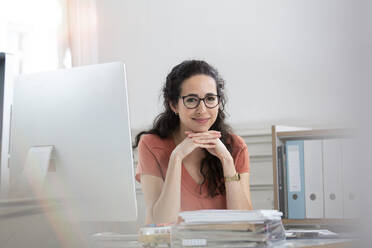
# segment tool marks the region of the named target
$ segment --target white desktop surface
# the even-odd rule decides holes
[[[347,239],[288,239],[283,241],[280,241],[269,247],[282,248],[291,248],[295,247],[302,248],[320,248],[324,247],[328,248],[339,247],[353,247],[352,244],[353,240]],[[97,248],[126,247],[142,247],[140,243],[136,242],[136,239],[138,239],[138,235],[132,234],[106,233],[102,233],[102,235],[98,234],[92,235],[93,242]],[[163,243],[161,245],[155,246],[159,248],[164,247],[169,247]]]

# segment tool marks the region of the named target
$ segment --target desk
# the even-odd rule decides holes
[[[352,240],[348,239],[289,239],[277,243],[269,247],[282,248],[343,248],[347,248],[356,247]],[[136,241],[138,239],[138,235],[132,234],[111,234],[107,234],[97,235],[93,235],[94,248],[106,248],[127,247],[138,248],[142,247],[141,244]],[[163,245],[153,246],[158,248],[169,247],[167,244],[161,244]]]
[[[346,248],[355,247],[355,245],[352,240],[344,239],[294,239],[290,240],[287,240],[283,241],[283,244],[279,246],[274,246],[280,248],[291,247],[312,248]]]

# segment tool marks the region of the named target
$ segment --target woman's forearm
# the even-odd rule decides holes
[[[240,181],[228,181],[230,182],[225,182],[226,193],[226,197],[227,209],[245,210],[249,210],[252,209],[250,199],[248,199],[244,189],[243,189]],[[236,170],[235,168],[233,159],[232,158],[230,159],[222,160],[224,176],[226,177],[230,177],[235,175],[236,174]]]
[[[158,199],[154,204],[152,213],[153,217],[153,221],[156,223],[165,223],[177,221],[179,210],[180,212],[181,196],[181,173],[182,159],[176,155],[172,154],[170,158],[166,175],[162,191]]]

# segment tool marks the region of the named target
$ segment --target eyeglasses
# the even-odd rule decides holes
[[[220,98],[219,95],[207,94],[204,98],[200,98],[196,95],[192,94],[191,95],[183,96],[180,97],[183,99],[183,103],[186,108],[190,109],[194,109],[198,107],[202,100],[207,108],[212,108],[216,107],[219,103],[220,102]]]

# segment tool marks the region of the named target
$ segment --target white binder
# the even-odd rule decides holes
[[[336,139],[323,140],[323,165],[324,193],[324,210],[325,218],[343,218],[343,192],[342,171],[342,167],[341,140]]]
[[[324,209],[323,176],[322,140],[304,140],[304,163],[305,185],[305,196],[306,214],[306,218],[324,218]]]
[[[358,149],[357,145],[355,141],[350,139],[346,139],[342,141],[342,171],[344,190],[343,202],[344,210],[344,218],[357,218],[359,213],[358,208],[359,207],[358,203],[359,199],[358,192],[360,192],[358,189],[358,174],[357,174],[360,170],[360,164],[358,161],[359,156],[358,155]]]

